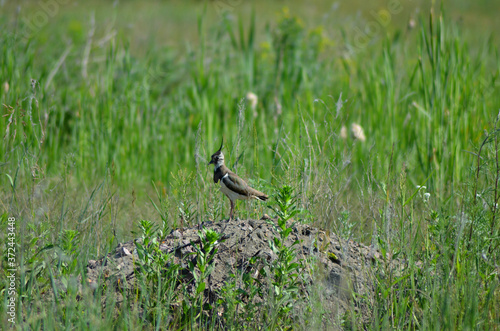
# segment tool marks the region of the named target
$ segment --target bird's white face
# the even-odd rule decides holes
[[[216,169],[223,165],[224,163],[224,156],[222,152],[220,151],[218,151],[211,156],[211,160],[209,164],[214,164]]]

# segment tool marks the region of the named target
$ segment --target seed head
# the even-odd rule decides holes
[[[344,140],[348,139],[347,138],[347,129],[345,125],[342,125],[340,132],[340,137]]]
[[[257,95],[252,92],[248,92],[246,95],[246,98],[249,103],[251,108],[254,109],[255,109],[258,103],[258,99]]]
[[[351,126],[351,133],[354,139],[355,139],[359,140],[363,142],[367,140],[366,139],[363,128],[358,124],[356,123],[352,123]]]

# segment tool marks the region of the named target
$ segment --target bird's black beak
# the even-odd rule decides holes
[[[207,165],[207,166],[211,164],[215,164],[214,163],[212,159]]]

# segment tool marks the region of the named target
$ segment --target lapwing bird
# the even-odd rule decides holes
[[[224,156],[222,152],[223,142],[217,152],[212,155],[209,164],[214,164],[214,178],[213,176],[214,183],[220,183],[221,188],[220,190],[230,199],[231,207],[229,219],[232,220],[236,200],[247,200],[255,198],[264,201],[268,199],[267,195],[259,191],[248,186],[246,182],[226,167],[224,161]]]

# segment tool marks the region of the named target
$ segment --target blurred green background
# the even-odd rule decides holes
[[[388,195],[389,173],[405,171],[412,188],[425,182],[437,204],[458,199],[451,194],[468,178],[474,152],[493,123],[498,107],[498,34],[500,24],[495,15],[498,3],[487,1],[449,1],[442,4],[425,1],[309,1],[88,1],[45,1],[2,1],[1,6],[1,99],[4,115],[0,128],[4,135],[1,182],[6,210],[12,208],[12,188],[57,201],[68,194],[52,190],[62,185],[81,206],[101,183],[109,185],[109,194],[121,208],[110,218],[120,234],[127,236],[115,222],[131,223],[138,218],[157,218],[148,198],[155,195],[152,181],[172,202],[172,219],[178,219],[176,204],[184,198],[196,201],[194,221],[224,217],[225,210],[207,211],[212,204],[223,201],[211,182],[211,168],[204,166],[224,135],[229,166],[263,190],[288,182],[299,189],[304,206],[311,210],[315,221],[327,227],[345,207],[358,215],[360,224],[370,227],[377,207],[369,202]],[[59,210],[60,204],[34,206],[34,198],[27,195],[19,214],[31,210],[29,218],[41,220],[52,217],[49,209]],[[361,125],[366,141],[341,135],[343,125],[349,133],[353,124]],[[254,109],[246,97],[250,91],[259,98]],[[334,212],[324,207],[334,200]]]
[[[0,1],[0,132],[3,138],[0,147],[0,239],[4,239],[14,216],[19,277],[19,322],[28,322],[32,329],[91,328],[153,329],[163,324],[137,310],[124,309],[116,315],[114,302],[102,311],[100,292],[90,289],[83,302],[76,288],[86,280],[87,262],[115,249],[119,242],[152,235],[137,224],[155,224],[165,235],[172,229],[228,218],[229,202],[212,181],[213,168],[206,165],[224,137],[227,165],[254,187],[271,195],[270,206],[277,188],[290,185],[295,191],[300,221],[365,244],[378,253],[363,266],[373,271],[373,298],[360,298],[352,291],[352,308],[338,323],[347,329],[491,329],[499,326],[500,169],[499,150],[499,67],[499,1],[335,1],[80,1],[64,0]],[[180,322],[182,314],[161,300],[151,286],[144,286],[138,306],[148,307],[157,302],[165,321],[173,313]],[[238,202],[235,215],[244,220],[274,213],[262,202]],[[61,302],[45,300],[58,281],[76,285],[60,294]],[[309,324],[309,318],[292,311],[283,328]],[[7,271],[0,268],[0,290],[6,303]],[[325,318],[319,302],[313,302],[312,316],[321,323]],[[373,313],[369,325],[363,324],[358,303]],[[266,320],[268,306],[256,306],[258,316]],[[182,304],[196,321],[191,301]],[[127,298],[136,304],[138,291]],[[233,325],[242,325],[236,313]]]

